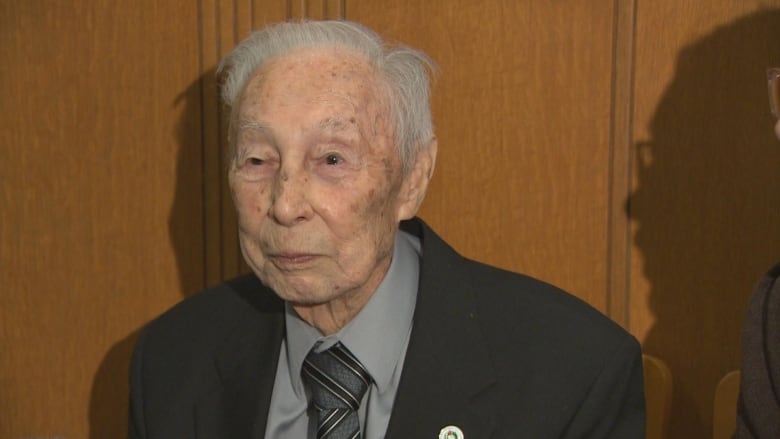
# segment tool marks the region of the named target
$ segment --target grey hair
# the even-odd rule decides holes
[[[402,45],[390,45],[384,42],[380,36],[365,26],[350,21],[300,21],[278,23],[254,32],[221,61],[217,69],[217,75],[224,75],[221,90],[222,99],[231,112],[231,125],[234,120],[235,104],[249,81],[263,64],[272,59],[299,49],[323,47],[336,47],[348,49],[363,55],[379,74],[380,78],[389,89],[391,119],[394,126],[394,140],[399,148],[399,153],[404,172],[409,171],[419,151],[428,145],[433,138],[434,132],[430,106],[430,77],[436,73],[436,65],[430,57],[421,51]]]

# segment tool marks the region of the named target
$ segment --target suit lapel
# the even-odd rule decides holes
[[[235,288],[247,305],[236,316],[236,325],[225,339],[221,349],[215,354],[213,371],[215,384],[199,400],[195,408],[195,418],[197,438],[208,438],[225,437],[233,439],[261,439],[264,435],[268,411],[274,383],[281,342],[284,333],[283,304],[273,293],[263,287],[255,278],[252,282],[236,283]]]
[[[387,432],[386,438],[430,437],[436,439],[443,426],[457,425],[468,439],[489,437],[494,427],[493,414],[485,404],[478,404],[482,393],[495,382],[493,367],[485,348],[482,334],[476,319],[474,296],[475,292],[462,272],[462,259],[420,221],[423,246],[420,283],[412,333],[406,355],[400,384]]]

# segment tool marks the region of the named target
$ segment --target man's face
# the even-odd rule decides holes
[[[235,157],[230,172],[230,183],[238,215],[240,244],[246,261],[259,278],[283,299],[299,305],[321,304],[337,299],[364,303],[384,277],[391,261],[393,242],[398,223],[410,211],[399,196],[405,186],[398,154],[392,139],[386,95],[373,70],[358,54],[330,49],[306,49],[270,61],[250,80],[240,100],[234,126]]]

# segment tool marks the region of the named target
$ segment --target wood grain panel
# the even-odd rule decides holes
[[[0,25],[3,47],[0,64],[0,203],[0,353],[0,438],[48,437],[123,437],[127,396],[127,366],[137,327],[181,299],[184,292],[202,288],[204,279],[202,221],[199,107],[186,104],[199,95],[187,86],[198,76],[198,10],[167,2],[139,1],[125,7],[115,1],[79,0],[70,1],[0,1]]]
[[[643,340],[645,351],[666,361],[675,379],[670,438],[711,438],[711,411],[715,386],[724,373],[739,367],[739,340],[741,324],[751,289],[762,273],[780,259],[780,184],[777,171],[780,160],[780,146],[774,137],[766,99],[765,68],[780,61],[780,1],[695,0],[683,2],[669,0],[638,3],[637,12],[634,137],[634,189],[629,200],[634,242],[631,269],[631,330]]]
[[[252,22],[252,29],[256,29],[266,24],[282,21],[290,17],[290,0],[251,0]]]
[[[289,0],[290,5],[288,18],[297,19],[307,18],[312,19],[335,19],[344,17],[344,8],[345,0]]]
[[[434,109],[439,141],[439,158],[435,177],[421,213],[454,246],[470,257],[547,280],[575,293],[603,311],[607,309],[607,241],[609,217],[610,129],[614,2],[460,1],[397,2],[363,1],[346,2],[347,18],[363,22],[392,38],[423,49],[439,62],[442,74],[434,93]]]

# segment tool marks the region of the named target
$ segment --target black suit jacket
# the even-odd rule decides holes
[[[742,332],[742,359],[735,439],[780,438],[780,281],[780,263],[769,271],[760,281],[752,294]]]
[[[641,354],[637,341],[618,326],[575,297],[545,283],[462,258],[419,219],[403,223],[403,227],[421,238],[423,250],[418,296],[412,331],[400,384],[386,434],[386,438],[437,438],[442,426],[459,425],[467,439],[488,438],[643,438],[645,430]],[[130,437],[150,439],[193,438],[263,438],[284,327],[283,303],[254,276],[247,274],[187,299],[147,326],[138,341],[131,369]]]

